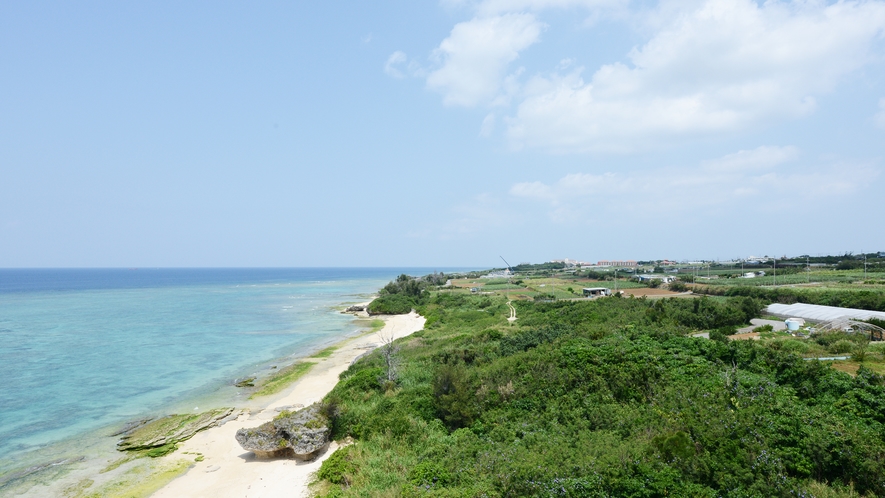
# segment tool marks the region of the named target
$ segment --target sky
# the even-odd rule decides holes
[[[547,260],[698,259],[885,251],[885,1],[615,0],[487,0],[307,2],[34,2],[0,2],[0,267],[238,267],[363,266],[486,267]]]

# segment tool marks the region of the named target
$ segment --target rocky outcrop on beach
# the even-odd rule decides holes
[[[363,305],[354,305],[349,307],[344,310],[345,313],[357,313],[366,311],[367,306]]]
[[[236,432],[236,440],[245,450],[253,452],[258,458],[290,457],[305,460],[313,459],[329,445],[330,428],[328,419],[322,412],[320,403],[316,403],[295,412],[283,412],[273,420],[255,428],[241,429]]]
[[[124,432],[116,447],[121,451],[146,450],[172,445],[188,439],[198,432],[211,427],[219,425],[232,414],[234,408],[221,408],[197,414],[170,415],[149,421],[143,420],[131,425],[129,429]]]

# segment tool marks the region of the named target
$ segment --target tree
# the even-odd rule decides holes
[[[381,379],[382,385],[389,389],[395,385],[398,377],[398,368],[400,360],[398,353],[400,349],[395,343],[395,338],[393,330],[385,326],[378,333],[378,337],[381,344],[380,350],[385,366],[385,377]]]
[[[670,283],[668,287],[671,291],[678,292],[685,292],[688,290],[688,286],[683,282],[679,281],[675,281]]]

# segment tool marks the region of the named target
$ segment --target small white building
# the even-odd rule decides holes
[[[603,287],[595,287],[593,288],[584,288],[582,289],[584,297],[591,297],[611,296],[611,289]]]
[[[660,280],[664,284],[668,284],[676,280],[676,277],[667,275],[643,274],[634,276],[640,283],[647,282],[654,280]]]

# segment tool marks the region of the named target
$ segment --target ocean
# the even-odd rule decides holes
[[[289,269],[0,269],[0,477],[18,465],[38,463],[41,450],[96,434],[136,418],[237,402],[241,393],[231,385],[235,381],[271,364],[300,358],[357,333],[366,324],[339,312],[343,304],[363,301],[398,274],[424,275],[434,269],[410,268],[297,268]]]

